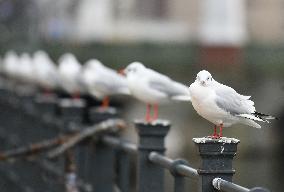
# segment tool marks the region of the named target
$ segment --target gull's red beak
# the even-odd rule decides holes
[[[126,76],[125,69],[122,69],[118,70],[118,73],[123,76]]]

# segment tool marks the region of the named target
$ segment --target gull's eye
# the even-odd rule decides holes
[[[210,77],[208,77],[207,80],[208,82],[210,79]]]

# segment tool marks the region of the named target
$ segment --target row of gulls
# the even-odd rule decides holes
[[[119,72],[105,66],[99,60],[95,59],[88,60],[83,66],[72,53],[67,53],[59,57],[58,66],[53,62],[46,52],[42,51],[36,51],[31,58],[30,54],[24,53],[19,56],[14,52],[8,52],[3,59],[0,70],[9,77],[18,79],[28,83],[36,84],[47,91],[51,91],[57,88],[63,89],[74,98],[78,98],[83,93],[87,93],[101,101],[104,108],[109,106],[109,96],[116,95],[130,95],[143,102],[147,105],[145,120],[148,124],[158,120],[158,107],[169,102],[180,101],[191,102],[193,107],[199,115],[211,122],[215,125],[212,137],[217,138],[222,137],[222,133],[223,127],[228,127],[234,124],[239,123],[258,128],[262,128],[256,121],[268,123],[270,119],[276,119],[275,117],[261,113],[256,112],[253,101],[247,96],[239,94],[232,88],[216,81],[208,71],[203,70],[198,73],[195,80],[189,87],[173,80],[167,76],[146,67],[141,62],[133,62]],[[217,133],[217,127],[219,127],[219,133]]]

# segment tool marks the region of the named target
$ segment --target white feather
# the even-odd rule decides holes
[[[257,121],[265,122],[269,122],[268,121],[264,121],[264,120],[257,117],[253,115],[249,114],[238,114],[240,115],[236,115],[236,116],[245,118]]]
[[[190,96],[179,95],[181,96],[176,96],[172,97],[173,100],[180,101],[191,101],[191,100]]]

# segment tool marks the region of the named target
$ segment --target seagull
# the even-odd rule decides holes
[[[35,78],[34,77],[34,68],[31,56],[27,53],[22,53],[19,58],[19,65],[17,71],[18,71],[18,75],[20,80],[26,83],[34,83]]]
[[[58,75],[59,73],[60,83],[61,87],[68,93],[74,97],[74,98],[78,98],[81,92],[83,91],[80,81],[81,65],[74,55],[70,53],[67,53],[63,55],[59,58]]]
[[[222,84],[214,80],[209,72],[205,70],[201,70],[197,75],[195,82],[191,84],[189,88],[191,99],[192,105],[199,115],[211,122],[215,124],[213,137],[216,138],[222,137],[222,133],[223,127],[228,127],[232,125],[237,123],[241,123],[247,125],[257,128],[261,128],[261,126],[254,121],[267,122],[271,119],[276,119],[275,117],[257,112],[256,111],[254,106],[254,102],[249,98],[252,96],[245,96],[238,93],[232,88],[228,86]],[[218,125],[220,128],[219,135],[216,131]]]
[[[116,71],[105,66],[98,60],[94,59],[90,59],[92,60],[87,61],[84,66],[81,79],[90,94],[98,99],[103,100],[102,105],[103,109],[109,106],[109,97],[107,96],[119,94],[129,95],[130,93],[129,88],[128,90],[127,82],[124,76],[118,74]]]
[[[126,76],[128,86],[130,90],[131,94],[139,100],[147,104],[146,116],[145,117],[146,122],[150,122],[154,121],[158,119],[158,104],[164,104],[170,102],[174,100],[185,101],[190,101],[190,97],[188,87],[180,83],[174,81],[168,77],[153,70],[145,67],[142,63],[138,62],[133,62],[126,67],[123,72]],[[152,116],[150,115],[152,106],[154,109],[154,115]]]
[[[2,62],[3,62],[3,71],[7,76],[11,78],[15,78],[17,72],[19,59],[18,55],[13,51],[8,51],[5,55]]]
[[[56,66],[47,53],[41,50],[35,52],[33,56],[34,70],[35,74],[34,74],[37,81],[40,86],[48,93],[56,88],[57,88],[59,82],[58,77],[58,73],[57,68]]]

